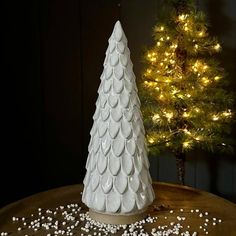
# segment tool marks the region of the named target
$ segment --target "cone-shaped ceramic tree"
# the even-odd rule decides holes
[[[110,216],[106,219],[102,217],[100,221],[106,221],[111,222],[111,216],[128,216],[141,215],[145,210],[153,201],[155,196],[151,185],[152,181],[149,172],[149,162],[147,156],[147,150],[145,140],[145,133],[140,110],[140,106],[132,63],[130,59],[130,52],[127,46],[127,40],[119,21],[117,21],[110,39],[104,63],[104,70],[101,76],[101,83],[98,92],[99,95],[96,104],[96,110],[93,117],[94,123],[90,133],[91,137],[90,143],[88,148],[89,152],[86,165],[87,172],[84,181],[84,188],[82,200],[90,209],[90,213],[104,214]],[[129,219],[125,217],[125,223],[129,223]]]

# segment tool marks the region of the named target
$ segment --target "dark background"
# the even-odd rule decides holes
[[[87,149],[97,93],[105,52],[108,45],[107,41],[117,19],[121,21],[128,40],[135,72],[138,80],[142,69],[141,58],[144,47],[152,45],[152,30],[161,7],[163,0],[108,0],[86,1],[72,0],[68,1],[58,0],[39,1],[39,0],[27,2],[21,1],[15,2],[7,1],[5,13],[7,13],[3,23],[4,27],[5,45],[5,63],[2,74],[2,119],[2,145],[0,164],[1,172],[0,185],[0,206],[4,205],[26,196],[55,187],[71,184],[81,183],[85,174],[85,164],[87,156]],[[191,186],[210,191],[234,201],[236,197],[236,158],[231,155],[212,155],[205,153],[195,152],[188,154],[186,168],[186,183]],[[212,33],[222,41],[224,49],[222,54],[223,64],[229,74],[232,92],[235,88],[236,12],[236,2],[232,0],[202,0],[197,2],[199,8],[205,11],[209,17]],[[170,182],[177,182],[174,157],[168,156],[150,157],[151,167],[151,173],[154,180]]]

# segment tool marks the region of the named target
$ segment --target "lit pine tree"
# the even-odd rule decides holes
[[[163,24],[159,24],[154,27],[154,32],[155,46],[146,52],[145,57],[147,66],[144,72],[143,79],[140,85],[140,93],[143,107],[144,123],[147,133],[150,151],[155,153],[169,150],[176,156],[179,181],[184,184],[184,167],[185,153],[195,148],[200,148],[212,151],[219,150],[223,151],[231,149],[230,143],[225,134],[230,133],[230,124],[232,120],[232,97],[225,89],[226,82],[224,70],[219,65],[214,55],[220,52],[221,46],[216,38],[209,37],[205,16],[202,12],[196,10],[196,8],[185,1],[177,1],[174,10]]]

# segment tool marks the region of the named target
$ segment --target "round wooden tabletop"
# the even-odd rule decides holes
[[[172,222],[178,222],[178,217],[183,217],[181,223],[184,228],[188,228],[190,232],[197,232],[197,235],[206,235],[206,231],[209,235],[220,236],[224,235],[231,236],[236,236],[236,205],[231,202],[210,193],[194,189],[190,187],[164,183],[153,183],[154,190],[156,195],[156,199],[153,204],[149,207],[148,212],[151,216],[158,216],[156,223],[149,223],[144,226],[147,232],[151,232],[152,228],[169,224]],[[59,206],[68,204],[77,203],[82,206],[82,211],[85,212],[89,210],[81,203],[81,192],[84,185],[73,185],[55,189],[37,194],[11,204],[5,207],[0,210],[0,232],[8,232],[8,235],[47,235],[46,231],[42,230],[35,232],[22,228],[22,230],[18,231],[19,223],[11,221],[13,216],[26,218],[37,212],[38,208],[47,209],[54,209]],[[87,234],[79,230],[79,227],[74,235]],[[121,235],[123,232],[119,232],[115,235]],[[202,212],[203,216],[199,216]]]

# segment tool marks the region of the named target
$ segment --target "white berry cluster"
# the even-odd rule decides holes
[[[36,212],[26,217],[19,217],[13,216],[12,221],[16,226],[18,232],[21,232],[21,235],[28,236],[34,234],[38,231],[42,232],[47,236],[63,236],[61,235],[70,236],[76,235],[85,236],[103,236],[115,234],[119,232],[122,236],[168,236],[172,235],[189,236],[197,236],[199,233],[207,235],[209,234],[208,226],[215,226],[223,221],[221,219],[214,217],[210,217],[208,212],[197,209],[185,210],[187,209],[172,210],[163,213],[163,215],[159,214],[159,216],[149,216],[142,220],[128,225],[117,225],[101,223],[91,219],[88,212],[76,203],[72,203],[67,205],[57,207],[53,209],[44,209],[38,208]],[[161,225],[156,226],[152,228],[151,232],[149,232],[145,229],[145,225],[152,224],[158,222],[158,218],[163,218],[166,223]],[[193,229],[193,226],[187,224],[188,219],[196,217],[199,219],[198,229]],[[16,232],[4,232],[0,232],[0,236],[6,236]]]
[[[12,219],[13,223],[19,223],[18,231],[24,232],[24,230],[31,230],[35,232],[41,230],[47,231],[47,236],[56,235],[66,235],[70,236],[74,235],[74,230],[78,227],[80,223],[79,216],[79,212],[81,211],[81,207],[77,203],[69,204],[65,206],[60,206],[53,209],[44,209],[38,208],[36,214],[33,214],[29,217],[17,217],[13,216]],[[2,236],[8,235],[4,232],[0,235]],[[28,236],[27,233],[23,235]]]
[[[81,221],[85,221],[86,222],[84,227],[81,227],[81,231],[82,230],[88,234],[93,231],[93,235],[99,235],[97,236],[106,235],[115,234],[119,231],[123,230],[123,232],[122,236],[131,236],[146,235],[150,235],[145,232],[144,233],[143,225],[148,223],[152,223],[156,222],[157,217],[153,217],[149,216],[146,218],[140,221],[138,221],[132,224],[126,225],[127,224],[121,225],[123,224],[118,225],[108,224],[98,222],[90,218],[88,212],[84,214],[80,214],[80,217]]]

